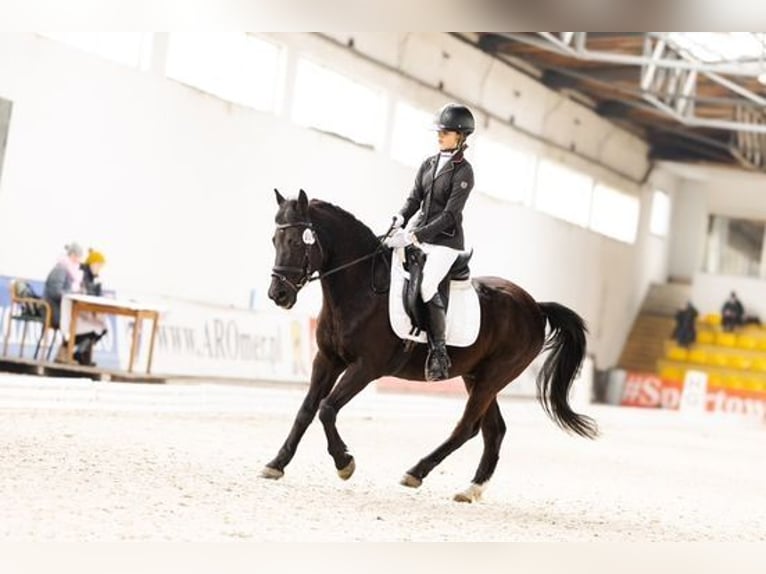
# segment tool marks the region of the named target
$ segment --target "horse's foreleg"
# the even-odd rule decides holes
[[[484,443],[484,450],[474,478],[470,486],[464,491],[455,495],[455,500],[461,502],[474,502],[480,499],[487,484],[494,472],[498,462],[501,445],[506,431],[506,427],[496,399],[490,405],[481,421],[481,427]]]
[[[328,451],[333,459],[339,476],[345,480],[351,477],[355,469],[355,465],[353,457],[348,451],[337,429],[336,422],[337,415],[341,408],[362,390],[374,377],[359,363],[354,363],[348,367],[343,375],[327,398],[322,401],[319,410],[319,416],[324,428],[328,445]]]
[[[291,460],[303,435],[316,414],[321,400],[327,396],[337,378],[345,367],[341,362],[325,355],[320,350],[314,358],[310,385],[306,396],[297,414],[290,432],[275,458],[265,466],[261,473],[261,477],[276,479],[283,477],[285,467]]]

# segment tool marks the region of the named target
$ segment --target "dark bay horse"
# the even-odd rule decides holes
[[[274,479],[281,478],[309,424],[318,412],[327,438],[328,449],[340,477],[347,480],[355,471],[355,463],[336,427],[337,412],[372,381],[387,375],[423,381],[427,345],[418,345],[408,356],[401,341],[390,328],[386,289],[391,253],[365,225],[343,209],[317,199],[310,202],[302,189],[297,199],[286,200],[275,189],[278,206],[274,239],[276,256],[269,296],[280,307],[291,309],[301,288],[312,278],[320,278],[324,301],[316,324],[318,351],[314,359],[309,389],[287,437],[275,458],[265,466],[260,476]],[[484,443],[483,453],[470,487],[454,497],[467,503],[478,499],[497,466],[500,448],[506,429],[496,398],[499,391],[519,376],[535,357],[544,350],[550,351],[537,378],[538,397],[544,410],[559,427],[591,439],[598,435],[594,420],[574,412],[568,403],[568,392],[583,360],[586,348],[585,323],[575,312],[557,303],[539,303],[514,283],[497,277],[476,277],[472,282],[480,297],[482,330],[473,346],[448,350],[452,360],[451,376],[462,376],[469,396],[462,416],[448,439],[406,472],[401,484],[415,488],[447,456],[481,431]],[[546,320],[551,329],[546,339]]]

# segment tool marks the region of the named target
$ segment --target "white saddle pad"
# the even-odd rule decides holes
[[[446,344],[450,346],[465,347],[472,345],[479,335],[481,310],[478,295],[472,284],[472,280],[468,279],[460,281],[451,281],[448,309],[446,319]],[[393,253],[391,269],[391,280],[389,294],[389,315],[391,326],[395,334],[402,339],[407,339],[423,343],[427,343],[427,336],[424,331],[417,336],[410,335],[412,324],[405,310],[402,297],[404,282],[409,277],[409,273],[403,268],[400,257]]]

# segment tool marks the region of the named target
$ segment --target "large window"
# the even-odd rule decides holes
[[[125,65],[142,69],[148,69],[151,61],[152,39],[152,34],[145,32],[39,32],[39,34],[85,51]]]
[[[670,200],[667,194],[663,191],[655,190],[653,193],[651,214],[650,219],[650,233],[663,237],[667,235],[670,223]]]
[[[589,223],[593,182],[590,177],[550,160],[541,160],[538,165],[535,199],[535,207],[541,211],[558,218],[586,227]]]
[[[393,159],[410,166],[419,166],[426,157],[435,154],[438,148],[436,132],[433,128],[433,114],[414,107],[404,102],[398,102],[395,109],[394,120],[391,142],[391,155]]]
[[[386,119],[386,100],[382,91],[373,89],[335,71],[319,65],[302,57],[298,62],[293,107],[293,118],[297,123],[341,136],[363,145],[378,146],[381,140]]]
[[[2,178],[3,164],[9,129],[12,105],[11,101],[0,98],[0,182]]]
[[[705,271],[711,273],[749,276],[754,277],[762,276],[762,264],[765,226],[764,222],[732,218],[716,215],[711,215],[708,222],[707,245],[705,261]]]
[[[534,185],[536,164],[535,157],[488,138],[481,138],[477,143],[474,157],[476,185],[477,190],[503,200],[528,204],[530,200]]]
[[[640,203],[639,198],[598,183],[593,190],[593,195],[590,224],[592,230],[617,240],[629,243],[635,242],[640,211]]]
[[[206,33],[170,33],[165,73],[168,77],[195,87],[229,101],[261,110],[270,111],[274,109],[279,75],[280,47],[272,43],[241,32]]]

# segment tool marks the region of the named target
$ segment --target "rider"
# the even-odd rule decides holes
[[[439,292],[439,287],[464,245],[462,222],[462,211],[474,183],[473,169],[464,156],[467,137],[474,131],[475,121],[471,111],[463,105],[451,103],[441,108],[437,115],[434,128],[438,131],[439,153],[426,159],[418,170],[413,188],[402,209],[394,217],[395,232],[385,241],[389,247],[405,247],[413,243],[421,248],[426,255],[421,294],[428,310],[429,327],[429,351],[425,369],[425,379],[430,381],[447,379],[451,363],[447,354],[445,342],[445,326],[446,304]],[[401,227],[419,211],[419,215],[405,229]]]

